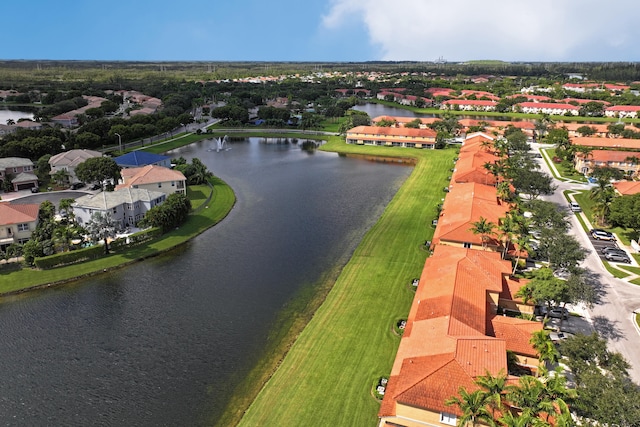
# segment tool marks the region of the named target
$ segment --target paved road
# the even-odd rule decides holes
[[[582,266],[587,270],[589,278],[598,291],[598,302],[591,308],[587,308],[587,314],[590,318],[594,329],[598,331],[601,336],[607,339],[611,350],[621,353],[632,366],[630,370],[631,377],[636,383],[640,383],[640,334],[635,326],[633,311],[640,308],[640,287],[619,279],[614,278],[604,267],[599,256],[594,249],[587,234],[584,232],[575,215],[571,215],[570,220],[572,233],[589,253]],[[570,183],[554,180],[559,187],[553,195],[544,197],[544,199],[557,203],[564,208],[568,204],[562,192],[569,189],[580,190],[589,189],[589,184]],[[547,164],[540,158],[540,163],[543,170],[552,175]],[[540,144],[531,144],[534,148],[539,149]]]

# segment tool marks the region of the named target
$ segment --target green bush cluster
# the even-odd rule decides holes
[[[42,269],[50,269],[56,267],[99,258],[104,254],[104,247],[101,245],[95,245],[90,247],[72,251],[64,252],[44,257],[35,258],[34,263],[37,268]]]

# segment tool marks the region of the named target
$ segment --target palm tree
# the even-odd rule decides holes
[[[486,249],[491,236],[495,234],[494,229],[496,228],[496,224],[492,222],[481,216],[477,222],[471,222],[472,226],[469,230],[474,234],[480,234],[482,242],[482,247]]]
[[[475,383],[483,389],[488,403],[487,403],[491,410],[492,418],[495,418],[496,411],[504,411],[502,399],[506,384],[506,375],[502,370],[497,376],[493,376],[490,372],[486,371],[484,376],[480,376],[475,379]]]
[[[458,426],[465,427],[470,423],[472,427],[475,426],[477,421],[480,421],[494,425],[493,418],[487,407],[488,399],[487,395],[481,390],[476,390],[470,393],[463,387],[460,387],[458,392],[460,397],[455,396],[445,401],[445,405],[457,405],[462,412],[462,416],[458,418]]]
[[[61,185],[68,181],[70,175],[68,171],[64,169],[62,169],[57,171],[51,176],[58,185]]]
[[[76,199],[66,198],[60,200],[58,206],[58,212],[60,213],[64,212],[67,216],[67,217],[71,219],[75,218],[74,212],[72,207],[75,200]]]
[[[546,361],[550,363],[555,363],[559,361],[560,356],[558,351],[554,344],[550,338],[549,331],[543,329],[533,333],[531,338],[529,342],[537,352],[539,356],[539,361],[542,363]]]
[[[8,126],[15,125],[15,120],[11,118],[6,120],[6,123]]]
[[[512,242],[514,238],[517,234],[520,228],[516,214],[514,211],[509,211],[505,217],[500,219],[500,224],[498,225],[498,229],[501,233],[504,240],[502,255],[503,260],[504,259]]]
[[[508,427],[533,427],[537,419],[529,415],[521,414],[515,414],[510,411],[505,411],[501,417],[497,420],[501,426]]]

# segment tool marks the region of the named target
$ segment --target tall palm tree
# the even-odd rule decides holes
[[[513,240],[518,233],[520,226],[516,217],[516,213],[509,211],[505,217],[500,219],[500,223],[497,227],[502,236],[503,240],[503,245],[502,258],[504,259]]]
[[[476,422],[481,421],[490,425],[495,425],[493,418],[487,407],[488,399],[485,393],[481,390],[476,390],[470,393],[464,388],[464,387],[460,387],[458,392],[460,397],[455,396],[445,401],[445,405],[457,405],[463,413],[461,417],[458,418],[458,426],[465,427],[469,424],[473,427],[476,426]]]
[[[557,363],[560,357],[559,352],[550,338],[550,334],[548,330],[543,329],[533,333],[529,342],[539,355],[539,361],[543,364],[546,360],[550,363]]]
[[[488,406],[491,410],[492,418],[495,418],[496,411],[500,412],[504,409],[502,400],[504,391],[506,386],[506,374],[502,370],[497,376],[493,376],[490,372],[486,371],[485,375],[476,378],[475,383],[483,389],[486,396]]]
[[[6,120],[6,124],[9,126],[14,125],[16,124],[14,119],[10,119],[12,118]]]
[[[496,224],[492,222],[481,216],[477,222],[471,222],[472,226],[469,230],[474,234],[480,234],[482,242],[482,247],[486,249],[491,236],[495,234],[494,229],[496,228]]]

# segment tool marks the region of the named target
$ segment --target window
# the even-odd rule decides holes
[[[158,184],[158,188],[161,188],[162,187],[162,183],[160,181]]]
[[[117,212],[117,207],[114,207],[113,209],[113,213],[116,214]]]
[[[29,226],[28,223],[24,223],[20,224],[17,224],[17,227],[18,231],[27,231],[29,230]]]
[[[464,248],[472,248],[472,244],[467,242],[464,242],[463,245]]]
[[[172,181],[171,184],[172,187],[175,187],[175,181]]]
[[[440,422],[449,425],[455,426],[457,423],[457,417],[453,414],[452,414],[444,412],[440,413]]]

